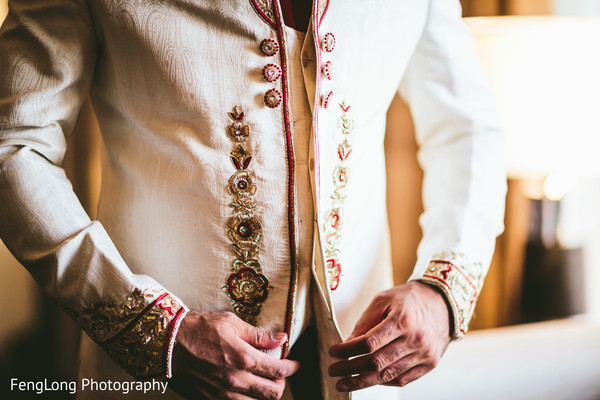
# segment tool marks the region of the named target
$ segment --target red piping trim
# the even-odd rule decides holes
[[[171,335],[172,337],[174,327],[176,326],[177,322],[179,319],[184,310],[184,307],[180,307],[179,311],[177,312],[175,316],[172,320],[171,323],[167,337],[167,339],[164,344],[165,348],[165,353],[166,355],[169,349],[169,344],[171,340]]]
[[[325,7],[321,16],[320,15],[319,25],[319,27],[322,22],[324,17],[327,12],[329,4],[329,0],[327,0],[326,6]]]
[[[277,30],[278,40],[280,44],[280,55],[282,74],[282,104],[285,128],[287,161],[288,161],[288,220],[289,234],[290,256],[290,282],[286,309],[285,328],[288,338],[281,351],[281,359],[288,355],[289,348],[289,343],[291,330],[292,314],[297,271],[296,270],[296,247],[295,216],[294,211],[295,207],[294,190],[294,158],[292,144],[287,93],[288,86],[286,56],[286,49],[284,45],[283,30],[280,22],[282,18],[277,0],[273,0],[274,9],[277,20]]]

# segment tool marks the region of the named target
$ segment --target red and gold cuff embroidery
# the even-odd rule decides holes
[[[416,279],[437,287],[443,291],[452,310],[454,321],[454,327],[453,338],[457,339],[463,337],[468,330],[468,326],[473,314],[477,298],[482,287],[484,278],[482,264],[477,262],[469,262],[463,254],[452,252],[447,252],[436,255],[430,263],[422,277]]]
[[[101,346],[115,362],[135,378],[140,379],[155,377],[171,378],[171,356],[179,326],[185,314],[190,310],[173,296],[153,288],[144,290],[136,288],[120,303],[114,302],[101,302],[93,303],[80,313],[64,306],[67,313],[71,315],[91,338]]]
[[[187,311],[186,307],[170,294],[164,293],[146,310],[140,315],[126,328],[113,338],[99,344],[116,363],[137,379],[143,379],[160,376],[167,378],[171,378],[171,357],[176,335],[180,324]]]
[[[229,178],[228,190],[233,199],[230,205],[233,211],[233,216],[227,221],[228,235],[232,243],[231,248],[236,257],[232,264],[232,269],[224,287],[233,304],[233,308],[237,315],[248,323],[255,324],[262,305],[268,295],[269,283],[267,277],[263,275],[258,257],[262,228],[261,221],[253,214],[256,204],[253,197],[257,189],[253,174],[247,170],[253,157],[242,145],[250,135],[250,128],[244,121],[245,115],[239,107],[235,107],[229,115],[233,122],[226,130],[228,135],[236,144],[229,157],[236,172]]]
[[[341,237],[341,231],[343,219],[343,209],[344,201],[347,196],[347,190],[350,173],[346,163],[352,151],[348,138],[354,127],[354,121],[348,117],[349,107],[343,101],[340,105],[342,114],[338,122],[338,127],[342,133],[344,138],[337,147],[338,164],[334,169],[332,179],[333,179],[334,189],[331,195],[332,205],[331,209],[326,214],[323,227],[325,235],[325,245],[324,249],[326,260],[326,269],[329,286],[331,290],[335,290],[339,287],[342,271],[342,267],[340,261],[340,252],[338,248]]]

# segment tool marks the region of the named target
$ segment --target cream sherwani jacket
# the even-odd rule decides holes
[[[102,380],[128,380],[127,372],[137,377],[170,376],[170,354],[179,323],[188,310],[231,311],[252,324],[289,334],[290,341],[273,355],[285,356],[308,322],[312,307],[318,325],[322,371],[332,362],[326,349],[347,336],[374,294],[392,285],[387,224],[383,141],[387,108],[397,91],[408,102],[415,121],[421,164],[425,172],[423,235],[413,276],[443,289],[454,313],[455,337],[464,335],[493,252],[494,238],[501,232],[505,187],[501,137],[492,102],[478,70],[469,34],[461,22],[458,0],[315,0],[307,35],[284,26],[277,0],[13,0],[0,34],[0,233],[3,241],[51,297],[85,329],[80,374]],[[60,166],[78,111],[90,93],[103,135],[102,186],[98,221],[89,221]],[[333,381],[323,376],[325,398],[348,398],[334,390]]]

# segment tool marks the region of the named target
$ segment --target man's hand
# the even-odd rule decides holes
[[[275,333],[249,325],[230,312],[211,313],[195,312],[188,313],[182,322],[177,337],[173,358],[173,377],[169,385],[181,395],[189,399],[279,399],[282,395],[285,385],[285,378],[295,373],[300,366],[296,361],[282,360],[266,354],[258,349],[274,349],[282,345],[287,338],[285,333]]]
[[[360,318],[351,336],[344,342],[331,347],[330,354],[335,357],[352,359],[338,362],[330,366],[329,375],[335,377],[345,377],[337,382],[336,386],[339,391],[353,391],[379,384],[398,386],[403,386],[421,377],[434,368],[443,354],[450,341],[449,329],[449,311],[444,298],[436,289],[420,282],[413,281],[378,294]]]

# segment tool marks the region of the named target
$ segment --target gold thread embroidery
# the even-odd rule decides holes
[[[232,250],[236,257],[232,264],[232,268],[224,288],[233,303],[233,308],[237,315],[248,323],[256,324],[256,318],[260,313],[262,304],[268,295],[269,285],[268,279],[262,272],[260,263],[257,258],[259,251],[259,244],[262,234],[262,225],[260,221],[254,214],[256,204],[253,198],[257,189],[253,174],[247,170],[252,160],[252,155],[241,145],[250,135],[250,128],[244,122],[245,115],[237,105],[229,115],[234,122],[227,127],[227,134],[235,143],[239,143],[230,154],[230,159],[236,171],[229,180],[228,191],[234,198],[230,205],[233,210],[233,216],[227,221],[228,235],[232,243]]]
[[[341,239],[341,231],[344,219],[343,214],[343,204],[347,194],[348,184],[350,176],[350,171],[346,164],[346,162],[351,154],[352,148],[348,141],[348,137],[354,128],[354,121],[348,117],[349,107],[343,101],[340,105],[342,114],[338,121],[338,127],[345,138],[340,143],[337,150],[338,162],[333,171],[332,177],[334,186],[333,192],[331,195],[332,207],[326,214],[323,227],[325,234],[325,246],[324,250],[326,259],[326,268],[329,286],[331,290],[335,290],[339,287],[342,271],[342,267],[340,261],[340,252],[338,247]]]
[[[271,0],[255,0],[254,3],[260,10],[268,20],[267,22],[270,23],[274,24],[276,20],[275,14],[272,2]]]
[[[105,340],[120,331],[136,317],[141,312],[158,296],[158,289],[147,289],[142,292],[140,289],[136,288],[120,303],[112,302],[107,303],[101,302],[94,303],[83,309],[81,313],[74,315],[73,311],[70,314],[74,316],[78,323],[82,328],[94,341],[99,342]]]
[[[135,321],[132,326],[108,341],[99,344],[107,352],[109,356],[129,373],[138,379],[159,376],[169,377],[169,350],[165,344],[169,341],[169,337],[176,334],[176,327],[187,310],[172,295],[166,294],[157,300],[155,304]]]

